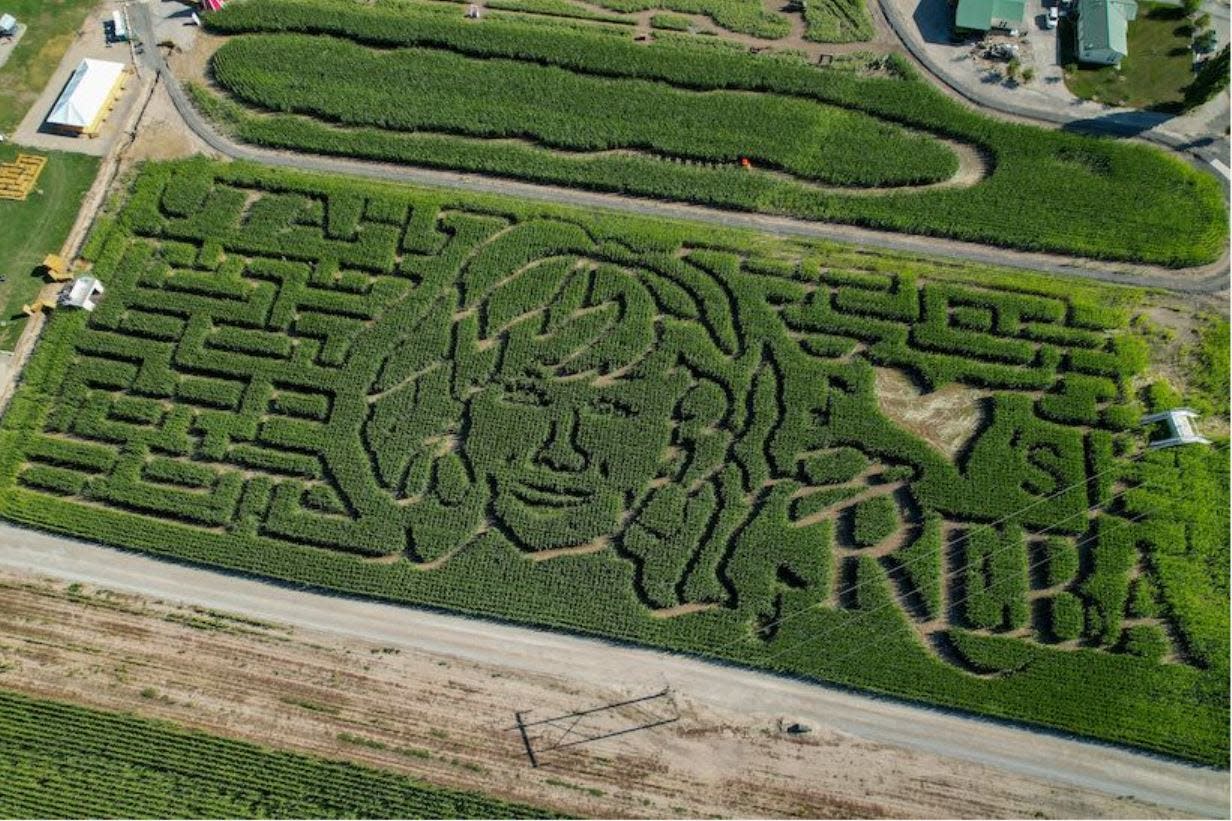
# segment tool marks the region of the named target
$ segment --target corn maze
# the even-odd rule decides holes
[[[1133,379],[1146,362],[1142,345],[1120,330],[1125,313],[1108,303],[953,282],[941,269],[852,262],[831,249],[769,246],[649,221],[584,216],[578,212],[197,161],[145,167],[122,211],[94,230],[84,251],[109,290],[94,313],[55,316],[0,427],[0,513],[20,522],[101,541],[315,585],[629,639],[1038,723],[1209,761],[1226,751],[1226,651],[1198,646],[1210,628],[1186,616],[1186,591],[1151,558],[1178,547],[1164,457],[1141,457]],[[955,461],[884,415],[874,386],[876,368],[908,373],[925,391],[956,383],[987,391],[982,420]]]
[[[807,26],[805,35],[806,39],[828,43],[838,43],[867,41],[873,39],[874,30],[867,6],[860,0],[816,0],[807,5],[803,13]]]
[[[908,62],[894,56],[821,68],[784,52],[751,53],[732,42],[681,34],[638,43],[629,27],[495,18],[471,26],[452,4],[354,0],[267,0],[230,4],[204,22],[225,40],[211,58],[207,85],[189,85],[197,106],[239,141],[279,149],[470,172],[542,183],[965,240],[1014,248],[1187,267],[1216,260],[1226,244],[1227,213],[1216,180],[1153,148],[993,120],[956,103],[918,77]],[[674,10],[695,2],[670,0]]]

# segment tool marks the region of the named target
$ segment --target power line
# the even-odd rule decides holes
[[[1079,487],[1085,488],[1100,477],[1119,470],[1139,460],[1145,455],[1145,451],[1133,457],[1089,476],[1081,482],[1072,484],[996,520],[965,531],[956,545],[970,539],[974,534],[983,530],[989,530],[1014,519],[1024,513],[1064,495]],[[1049,532],[1061,523],[1078,516],[1086,516],[1125,493],[1128,489],[1112,495],[1106,500],[1056,521],[1034,534],[1038,536]],[[784,615],[760,626],[762,630],[773,628],[806,614],[814,608],[824,607],[824,603],[818,603]],[[719,653],[744,642],[746,638],[740,637],[710,650],[709,652]],[[850,587],[836,591],[835,596],[840,600],[845,596],[858,591],[859,583],[853,583]],[[902,561],[899,566],[905,568],[913,565],[913,561]],[[942,578],[943,582],[948,578],[948,574],[943,574]],[[918,557],[915,562],[923,561],[923,557]]]
[[[827,634],[819,634],[797,642],[771,655],[757,659],[757,663],[766,663],[807,644],[822,638]],[[838,665],[857,654],[866,652],[871,644],[875,644],[891,633],[887,629],[880,638],[875,635],[863,643],[857,650],[828,663]],[[844,630],[859,621],[861,617],[895,605],[894,599],[878,607],[860,611],[859,615],[841,626]],[[1110,526],[1095,534],[1083,538],[1076,543],[1076,547],[1086,544],[1105,535],[1112,527]],[[1115,529],[1121,529],[1137,522],[1147,515],[1145,511],[1130,519],[1118,519],[1122,524]],[[951,608],[970,600],[975,594],[969,593],[948,603]],[[1036,562],[1027,564],[1026,569],[1028,576],[1032,570],[1043,565],[1049,560],[1045,558]],[[971,562],[956,568],[955,573],[968,569]],[[997,551],[987,554],[993,556]]]
[[[1061,522],[1079,515],[1085,516],[1125,494],[1129,488],[1111,496],[1106,502],[1095,505],[1062,519],[1045,529],[1032,535],[1042,535]],[[872,614],[896,605],[893,600],[874,608],[860,611],[855,620],[868,617]],[[943,583],[968,569],[971,563],[967,562],[951,571],[943,572],[939,581]],[[984,558],[989,558],[1016,549],[1017,545],[1005,545],[988,553]],[[849,627],[850,622],[809,638],[813,640],[823,638],[830,633]],[[952,544],[956,546],[969,540],[972,534],[978,532],[979,528],[966,532]],[[797,611],[791,615],[802,615],[814,608],[821,607],[819,603]],[[857,581],[846,592],[858,592],[861,586]],[[1028,566],[1028,572],[1039,564]],[[1080,540],[1076,545],[1085,544],[1086,540]],[[905,567],[909,564],[903,562],[900,566]],[[952,601],[950,605],[958,604],[958,601]]]

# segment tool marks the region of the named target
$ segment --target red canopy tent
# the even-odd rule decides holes
[[[201,7],[203,12],[221,10],[225,4],[225,0],[202,0]]]

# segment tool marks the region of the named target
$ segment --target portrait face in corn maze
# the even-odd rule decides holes
[[[582,255],[549,254],[514,266],[485,287],[473,279],[460,288],[446,287],[426,308],[417,325],[419,337],[439,340],[434,357],[408,356],[402,343],[394,345],[379,375],[376,389],[365,431],[380,479],[398,497],[411,501],[409,536],[412,553],[423,562],[442,557],[486,529],[494,529],[523,551],[547,551],[604,545],[631,518],[633,507],[668,464],[675,406],[690,380],[675,364],[662,315],[638,271]],[[503,255],[524,231],[509,240],[492,244],[471,263],[470,273],[482,270],[490,257]]]
[[[0,514],[32,526],[266,576],[708,653],[958,707],[985,710],[994,688],[1020,707],[1039,694],[1041,708],[1003,714],[1135,743],[1166,726],[1154,749],[1196,751],[1216,764],[1226,752],[1226,631],[1192,605],[1218,598],[1178,560],[1215,521],[1195,529],[1194,475],[1218,485],[1220,451],[1144,450],[1138,386],[1149,352],[1120,303],[970,272],[931,262],[725,235],[677,225],[413,193],[196,161],[145,167],[118,219],[101,220],[82,253],[107,289],[94,312],[56,312],[0,425]],[[957,392],[974,412],[939,446],[904,402],[952,404]],[[1174,711],[1128,726],[1123,710],[1090,710],[1091,685]]]
[[[490,523],[521,549],[546,550],[574,547],[615,532],[629,513],[629,505],[654,478],[669,442],[672,407],[683,384],[656,352],[661,340],[650,295],[632,272],[584,258],[561,257],[539,261],[500,283],[476,305],[477,337],[460,351],[466,325],[455,331],[454,368],[472,375],[455,389],[461,400],[456,456],[436,465],[433,488],[448,497],[450,482],[475,483],[477,493],[488,494]]]
[[[835,397],[865,390],[850,366],[830,366],[793,339],[771,293],[725,287],[737,273],[721,255],[622,260],[611,248],[602,253],[560,224],[539,223],[512,228],[474,247],[468,262],[437,289],[427,277],[414,298],[382,318],[388,348],[371,384],[363,440],[378,479],[402,511],[409,559],[432,566],[493,532],[536,560],[609,549],[633,565],[637,597],[650,609],[742,605],[768,619],[781,609],[783,590],[812,590],[828,578],[829,507],[866,491],[869,460],[854,448],[833,449],[824,408]]]

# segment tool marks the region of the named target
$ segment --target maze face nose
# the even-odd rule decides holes
[[[588,457],[578,449],[574,442],[577,421],[575,412],[571,411],[562,418],[552,422],[548,439],[536,454],[536,461],[550,468],[561,471],[579,472],[587,468]]]

